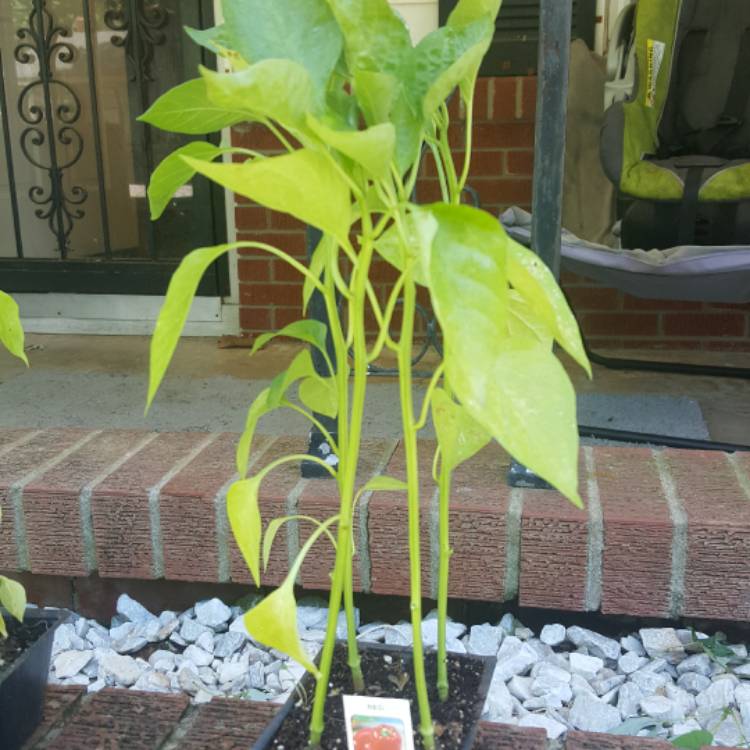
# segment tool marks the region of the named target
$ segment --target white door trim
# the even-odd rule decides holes
[[[46,293],[12,294],[19,305],[23,327],[27,333],[49,333],[119,335],[150,335],[164,300],[164,296],[130,295],[105,295]],[[227,304],[218,297],[195,297],[183,334],[189,336],[214,336],[239,333],[239,306],[232,304]]]

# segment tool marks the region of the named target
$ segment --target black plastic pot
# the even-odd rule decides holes
[[[47,623],[47,628],[34,643],[19,655],[0,680],[0,749],[5,750],[16,750],[21,747],[41,721],[55,629],[66,620],[69,614],[66,610],[46,609],[27,609],[24,621],[25,625],[41,622]],[[7,624],[12,627],[11,616],[2,611]]]
[[[450,653],[449,658],[482,664],[482,673],[477,690],[477,712],[471,729],[464,738],[461,746],[462,750],[471,750],[474,744],[479,726],[479,720],[489,688],[496,661],[496,657]],[[252,746],[252,750],[267,750],[287,718],[295,708],[301,693],[308,696],[313,694],[315,685],[313,676],[306,672],[300,683],[304,690],[295,690],[268,724],[259,738]],[[373,643],[360,643],[360,653],[377,652],[394,655],[411,654],[411,648]],[[414,706],[412,718],[414,728],[419,725],[418,717]],[[428,650],[424,658],[435,658],[434,650]],[[336,659],[346,647],[346,642],[341,642],[342,650],[337,649]]]

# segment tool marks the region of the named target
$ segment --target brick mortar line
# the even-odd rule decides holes
[[[603,517],[598,484],[596,476],[596,462],[592,446],[587,446],[583,449],[587,474],[588,514],[587,557],[587,571],[584,606],[585,611],[596,611],[601,607],[602,591],[602,566],[604,539]]]
[[[750,501],[750,479],[741,468],[737,459],[737,455],[725,453],[724,455],[734,471],[736,475],[738,482],[746,497],[746,499]]]
[[[31,431],[28,435],[22,436],[0,448],[0,459],[6,454],[17,448],[27,444],[44,432],[42,429],[36,429]]]
[[[675,618],[679,617],[683,610],[685,591],[685,574],[686,570],[688,537],[687,532],[687,515],[683,504],[678,494],[675,483],[668,464],[662,451],[652,449],[652,454],[657,467],[663,492],[668,504],[673,530],[671,553],[670,610],[670,617]]]
[[[118,458],[82,487],[79,494],[79,508],[81,519],[81,529],[84,551],[84,560],[88,574],[98,570],[96,557],[95,538],[93,527],[91,505],[91,499],[96,487],[155,439],[158,433],[152,433],[141,439],[135,446]]]
[[[17,557],[19,570],[30,570],[30,562],[23,505],[23,492],[26,486],[60,464],[67,458],[103,432],[102,430],[96,430],[80,439],[63,451],[39,465],[37,468],[28,473],[9,488],[8,496],[13,508],[14,522],[14,533],[17,550]]]
[[[180,460],[154,485],[147,491],[152,553],[152,574],[156,579],[164,577],[164,566],[161,527],[160,500],[161,491],[169,482],[204,450],[218,439],[219,433],[208,434],[208,436]]]
[[[359,534],[359,553],[360,583],[363,593],[370,593],[372,586],[372,562],[370,553],[369,532],[369,505],[373,494],[372,490],[362,494],[359,500]],[[399,445],[399,439],[393,439],[387,443],[380,460],[374,469],[375,475],[380,475],[386,470]]]
[[[516,598],[519,592],[520,572],[521,522],[524,494],[523,489],[515,488],[510,491],[509,504],[506,519],[506,542],[503,601],[508,601]]]

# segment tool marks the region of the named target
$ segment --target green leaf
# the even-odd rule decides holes
[[[426,287],[429,283],[428,272],[431,248],[437,229],[437,222],[433,215],[428,211],[413,207],[403,222],[403,228],[406,242],[405,246],[401,239],[401,235],[396,224],[392,224],[375,242],[375,249],[381,256],[398,270],[403,273],[405,266],[405,260],[404,253],[413,262],[412,269],[413,281]]]
[[[327,157],[322,154],[304,149],[289,154],[236,164],[215,164],[184,157],[195,170],[208,177],[224,187],[272,209],[287,213],[332,235],[341,242],[347,242],[350,223],[350,199],[349,188]]]
[[[367,70],[357,70],[354,74],[354,89],[366,122],[370,127],[387,122],[394,105],[399,89],[399,82],[393,74]]]
[[[23,621],[27,602],[25,589],[21,584],[4,576],[0,576],[0,604],[5,607],[12,616],[19,621]]]
[[[313,412],[332,418],[336,417],[338,410],[338,395],[335,378],[325,378],[315,375],[302,380],[299,387],[299,397],[303,404]]]
[[[0,344],[6,347],[9,352],[20,359],[28,366],[28,360],[24,350],[24,333],[21,324],[18,305],[12,297],[4,292],[0,291]]]
[[[247,113],[240,108],[227,109],[216,105],[208,97],[205,81],[201,78],[188,81],[169,90],[155,101],[148,110],[136,119],[164,130],[195,135],[215,132],[243,121],[247,118]]]
[[[234,537],[251,574],[256,586],[260,586],[260,563],[262,528],[262,524],[258,501],[258,493],[263,474],[251,478],[238,481],[230,486],[227,496],[227,514]]]
[[[493,26],[503,0],[460,0],[449,16],[447,23],[448,26],[452,26],[466,24],[488,16],[493,24]]]
[[[241,71],[233,73],[220,73],[201,67],[200,71],[206,86],[207,96],[214,105],[229,110],[240,108],[245,114],[245,119],[250,121],[268,119],[275,120],[287,129],[298,129],[305,125],[305,115],[313,107],[313,91],[312,82],[306,69],[292,60],[273,59],[260,61]]]
[[[211,247],[194,250],[183,259],[171,278],[164,303],[160,311],[150,345],[150,365],[149,384],[146,409],[148,410],[166,372],[189,314],[190,308],[201,278],[208,267],[225,253],[237,247],[239,243],[229,243]]]
[[[310,275],[304,276],[303,289],[303,313],[306,313],[309,302],[312,295],[315,290],[314,279],[320,279],[331,253],[335,252],[336,248],[334,240],[330,235],[324,235],[313,252],[309,265]]]
[[[273,408],[268,406],[268,396],[270,392],[270,388],[264,388],[254,400],[249,409],[247,415],[244,429],[238,441],[236,452],[236,463],[239,476],[244,479],[246,476],[250,452],[257,424],[261,417],[265,414],[273,410]]]
[[[181,157],[188,156],[205,161],[210,161],[223,152],[220,148],[206,141],[194,141],[174,151],[161,161],[152,174],[148,189],[151,219],[155,220],[159,218],[177,190],[188,182],[194,176],[195,172]]]
[[[297,624],[297,610],[294,595],[294,583],[296,576],[292,577],[291,572],[282,585],[266,597],[257,605],[245,614],[243,620],[247,630],[255,640],[288,655],[317,677],[320,673],[310,659],[300,639]]]
[[[714,737],[710,732],[703,730],[695,730],[672,739],[671,744],[676,747],[688,750],[702,750],[704,747],[712,745],[714,741]]]
[[[342,48],[342,36],[326,0],[223,0],[222,6],[228,35],[228,44],[250,64],[269,59],[285,59],[295,61],[307,70],[322,100],[327,83],[339,59]]]
[[[591,367],[585,352],[577,323],[553,275],[537,255],[507,236],[506,247],[508,259],[508,280],[519,294],[523,297],[534,312],[547,326],[557,341],[574,360],[591,376]]]
[[[549,349],[543,345],[529,346],[528,340],[516,343],[508,335],[508,295],[505,266],[508,238],[491,215],[470,207],[437,205],[430,207],[440,226],[433,243],[430,267],[430,290],[433,306],[444,333],[446,374],[459,402],[479,424],[501,443],[512,456],[555,486],[578,506],[581,502],[577,490],[578,446],[575,395],[565,371]]]
[[[409,488],[406,482],[390,476],[383,475],[379,475],[372,478],[361,488],[360,493],[371,491],[405,491]]]
[[[365,130],[334,130],[312,116],[308,114],[307,124],[311,131],[325,143],[364,167],[374,179],[382,179],[387,176],[394,153],[396,134],[392,123],[385,123],[371,127]]]
[[[291,515],[273,519],[269,522],[264,536],[263,545],[263,568],[266,569],[269,561],[273,543],[278,532],[285,523],[293,521],[306,521],[316,525],[319,529],[325,525],[313,517],[302,515]],[[335,551],[337,547],[337,542],[326,526],[324,530]]]
[[[296,355],[287,369],[280,373],[273,379],[269,388],[269,393],[267,401],[268,406],[272,409],[280,406],[286,392],[293,383],[304,378],[317,376],[309,350],[305,349]]]
[[[344,45],[350,70],[354,73],[361,70],[376,71],[401,75],[405,63],[409,62],[412,46],[410,34],[403,21],[386,0],[329,0],[329,3],[344,36]]]
[[[509,294],[509,311],[508,324],[510,336],[517,342],[525,338],[534,343],[543,343],[551,348],[553,344],[553,332],[549,329],[544,321],[539,318],[526,300],[516,290],[511,290]]]
[[[462,26],[442,27],[430,33],[420,42],[415,51],[417,62],[414,68],[415,82],[415,95],[422,104],[422,114],[428,122],[440,106],[460,83],[474,80],[482,60],[492,41],[495,25],[486,17],[472,23]]]
[[[444,464],[448,470],[452,470],[459,465],[470,458],[488,444],[491,438],[487,430],[480,426],[462,406],[454,401],[443,388],[436,388],[433,393],[431,401],[433,420]]]
[[[268,332],[257,337],[248,356],[252,356],[270,341],[277,337],[290,337],[305,342],[314,346],[320,351],[327,354],[326,344],[327,330],[326,324],[320,321],[309,319],[304,319],[289,324],[277,332]]]
[[[187,35],[197,44],[220,56],[226,48],[227,37],[225,28],[222,24],[205,29],[198,29],[187,26],[182,27]]]

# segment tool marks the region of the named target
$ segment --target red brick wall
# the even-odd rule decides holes
[[[563,274],[563,283],[584,330],[593,347],[729,350],[750,351],[750,305],[727,305],[640,300],[574,275]],[[495,214],[514,204],[528,209],[531,205],[536,78],[530,77],[480,78],[475,99],[472,163],[470,185],[478,191],[483,208]],[[240,299],[240,322],[244,331],[255,333],[279,328],[301,317],[301,283],[297,274],[284,263],[259,251],[242,251],[239,263]],[[238,239],[250,239],[271,243],[302,259],[305,255],[304,227],[297,221],[239,199],[235,208]],[[272,153],[279,148],[274,138],[258,125],[235,127],[233,143]],[[431,159],[425,159],[417,189],[418,201],[428,202],[439,198],[439,184]],[[383,300],[394,277],[393,269],[384,261],[375,260],[372,277],[379,295]],[[454,122],[452,141],[459,166],[463,161],[465,138],[463,114],[456,105],[452,111]]]

